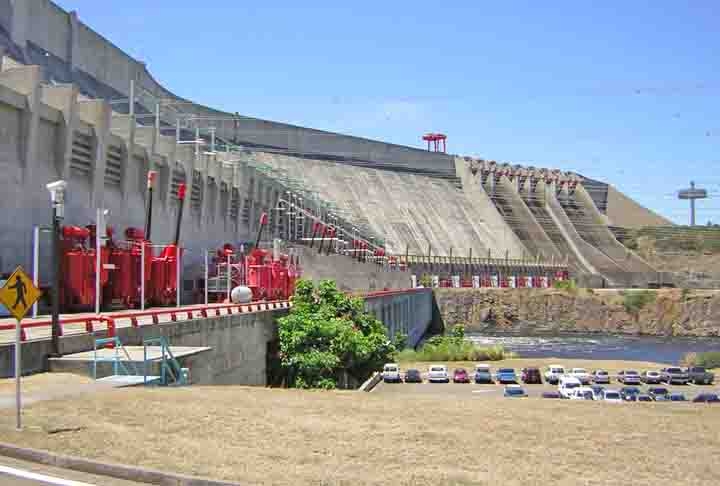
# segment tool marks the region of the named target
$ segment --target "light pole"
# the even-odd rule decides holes
[[[52,302],[51,309],[52,323],[51,327],[52,345],[52,355],[59,356],[59,346],[60,324],[59,320],[60,300],[59,294],[61,277],[60,258],[60,224],[64,217],[64,201],[65,191],[67,184],[63,179],[47,184],[46,187],[50,193],[52,208],[52,236],[53,283],[51,287],[51,298]]]

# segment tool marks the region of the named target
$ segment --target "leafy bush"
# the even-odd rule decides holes
[[[681,362],[686,366],[701,366],[710,369],[720,368],[720,352],[704,352],[700,353],[687,353]]]
[[[446,361],[496,361],[515,357],[514,353],[506,351],[502,346],[480,347],[470,341],[464,340],[459,340],[453,337],[440,337],[440,339],[432,339],[424,343],[419,350],[406,349],[397,354],[396,359],[401,362]]]
[[[432,278],[431,276],[427,274],[423,274],[420,278],[419,280],[419,284],[426,288],[431,288],[432,286]]]
[[[646,306],[646,305],[655,301],[656,296],[655,292],[646,290],[640,291],[629,291],[623,292],[623,304],[627,312],[631,314],[638,314],[640,310]]]
[[[406,348],[407,346],[407,342],[408,338],[407,334],[401,333],[403,332],[399,332],[394,335],[393,343],[394,345],[397,350],[402,350]]]
[[[465,326],[461,324],[456,324],[453,328],[451,333],[453,338],[457,339],[462,340],[465,338]]]
[[[574,290],[576,289],[576,285],[574,280],[570,279],[571,280],[558,280],[553,283],[553,287],[556,289],[563,290]]]
[[[333,281],[323,281],[316,287],[309,280],[300,280],[297,284],[291,311],[288,315],[279,319],[280,360],[287,379],[288,386],[300,388],[334,388],[346,374],[361,382],[374,371],[390,360],[395,352],[395,348],[388,338],[384,325],[372,315],[364,312],[363,299],[350,297],[339,291]]]

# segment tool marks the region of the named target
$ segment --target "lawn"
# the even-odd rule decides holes
[[[473,398],[449,400],[445,397],[397,395],[389,396],[358,392],[316,392],[231,386],[164,389],[130,389],[103,391],[66,400],[34,403],[25,411],[26,432],[15,433],[12,413],[0,415],[0,440],[85,457],[255,484],[299,485],[308,484],[468,485],[472,484],[523,485],[631,484],[637,485],[677,484],[720,485],[720,432],[720,406],[693,404],[613,404],[534,399]]]

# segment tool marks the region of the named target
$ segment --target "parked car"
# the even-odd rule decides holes
[[[504,396],[507,397],[518,398],[522,398],[527,397],[527,393],[524,390],[520,385],[514,384],[516,385],[507,385],[504,390]]]
[[[641,384],[640,376],[638,372],[634,370],[621,370],[617,376],[618,381],[624,384]]]
[[[405,374],[405,380],[404,378],[405,383],[422,383],[422,376],[420,371],[416,369],[408,369]]]
[[[687,400],[684,394],[679,392],[671,392],[668,397],[669,401],[676,402],[682,402],[687,401]]]
[[[583,368],[572,368],[567,375],[577,378],[583,385],[587,385],[591,383],[592,378],[590,374]]]
[[[623,400],[619,391],[610,389],[607,389],[603,391],[602,399],[607,402],[614,403],[621,403]]]
[[[575,389],[582,386],[581,382],[576,378],[568,376],[564,376],[559,379],[558,387],[558,391],[562,397],[568,399]]]
[[[558,384],[560,377],[565,376],[565,368],[561,365],[556,365],[550,364],[544,374],[545,381],[550,384]]]
[[[539,368],[533,367],[530,367],[521,369],[521,378],[524,383],[529,384],[542,384],[542,377]]]
[[[453,382],[456,383],[470,383],[470,379],[468,374],[466,370],[463,368],[458,368],[454,370],[453,375]]]
[[[574,388],[572,392],[569,396],[569,400],[594,400],[594,394],[591,388],[583,386],[579,386],[581,387]]]
[[[641,390],[637,387],[631,386],[625,386],[621,388],[620,393],[623,400],[628,401],[637,401],[637,397],[641,394]]]
[[[678,367],[670,367],[661,369],[662,380],[669,385],[675,383],[686,385],[689,380],[688,373]]]
[[[720,396],[715,393],[709,393],[705,392],[699,394],[691,400],[695,403],[720,403]]]
[[[394,363],[388,363],[384,365],[382,376],[384,383],[398,383],[402,382],[402,379],[400,371],[399,365]]]
[[[428,373],[428,381],[432,383],[435,382],[449,383],[450,380],[447,371],[447,367],[444,365],[430,365]]]
[[[610,384],[610,377],[609,373],[605,370],[594,370],[591,375],[593,382],[597,384]]]
[[[652,397],[654,401],[668,401],[669,391],[666,387],[648,387],[648,395]]]
[[[511,383],[517,383],[517,376],[513,368],[499,368],[496,374],[496,378],[498,382],[502,384]]]
[[[589,387],[593,390],[595,400],[601,400],[603,392],[606,389],[602,386],[598,385],[593,385]]]
[[[641,372],[641,381],[647,384],[660,384],[662,380],[662,376],[660,372],[651,370]]]
[[[493,378],[491,372],[490,366],[486,364],[478,364],[475,368],[474,381],[479,384],[482,383],[494,383]]]
[[[685,371],[688,375],[688,380],[697,385],[709,385],[713,383],[715,377],[713,373],[708,371],[704,367],[698,366],[694,366],[686,369]]]
[[[651,402],[654,400],[647,394],[640,394],[638,395],[637,396],[637,401],[640,402]]]
[[[549,391],[547,392],[543,392],[541,396],[543,397],[541,398],[552,399],[559,399],[563,398],[561,394],[559,392],[555,391]]]

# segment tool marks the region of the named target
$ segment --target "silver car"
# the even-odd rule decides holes
[[[635,384],[639,385],[641,382],[640,375],[637,371],[633,370],[621,370],[617,376],[618,381],[624,384]]]
[[[596,370],[591,373],[592,381],[596,384],[610,384],[610,377],[609,373],[605,370]]]
[[[675,383],[685,385],[689,382],[689,374],[681,368],[677,367],[668,367],[661,370],[662,381],[666,382],[669,385]]]

